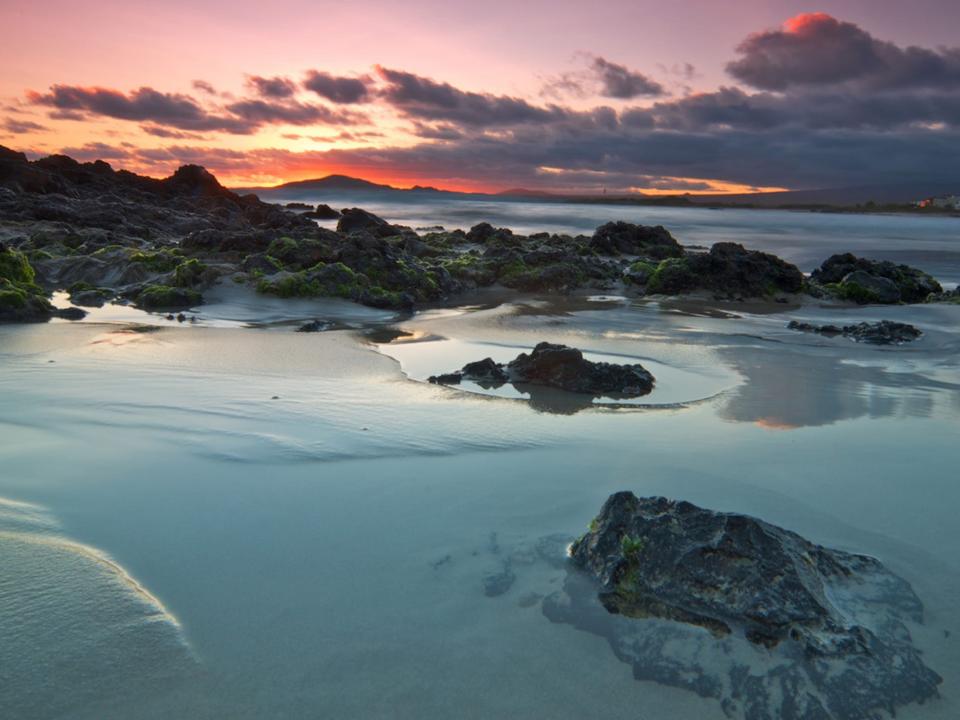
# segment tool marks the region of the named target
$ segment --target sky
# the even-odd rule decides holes
[[[814,6],[787,0],[659,0],[442,2],[434,0],[325,2],[288,0],[260,3],[207,1],[0,0],[0,26],[6,29],[0,49],[0,144],[36,157],[60,153],[162,178],[186,162],[204,165],[228,185],[267,185],[340,173],[403,187],[423,185],[478,192],[522,188],[569,192],[716,193],[956,180],[960,183],[960,4],[953,0],[825,0]]]

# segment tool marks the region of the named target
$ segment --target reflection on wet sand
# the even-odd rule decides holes
[[[727,421],[750,422],[769,429],[785,430],[811,426],[821,426],[861,417],[880,418],[889,416],[922,418],[937,415],[939,406],[952,401],[955,405],[960,397],[960,384],[934,379],[918,372],[892,372],[883,367],[855,364],[839,358],[756,348],[746,355],[741,348],[721,351],[747,381],[726,396],[718,414]]]

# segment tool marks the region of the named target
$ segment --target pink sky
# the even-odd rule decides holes
[[[122,2],[111,0],[83,2],[7,0],[0,5],[0,26],[6,30],[0,49],[0,122],[0,143],[36,154],[83,149],[92,156],[98,142],[111,163],[154,174],[165,174],[180,161],[203,159],[202,149],[212,150],[205,163],[233,183],[271,183],[340,171],[403,184],[422,182],[462,188],[495,189],[519,184],[507,168],[501,178],[488,166],[481,173],[431,160],[436,154],[428,147],[423,159],[408,150],[425,144],[457,142],[423,137],[410,113],[375,101],[359,108],[370,121],[332,127],[328,123],[290,125],[272,121],[245,135],[206,130],[191,138],[164,138],[142,131],[143,123],[89,112],[80,120],[50,118],[50,107],[30,103],[27,92],[47,93],[52,85],[107,88],[126,94],[145,86],[162,93],[188,95],[207,108],[250,96],[246,76],[286,77],[299,82],[310,69],[345,77],[371,75],[377,65],[452,85],[458,90],[521,99],[537,107],[555,103],[576,112],[609,106],[615,113],[745,84],[724,70],[740,43],[752,33],[779,28],[798,14],[816,11],[829,14],[883,41],[934,49],[957,44],[955,29],[960,26],[960,4],[943,0],[890,3],[856,0],[822,2],[816,7],[786,0],[721,3],[713,1],[513,2],[464,3],[423,0],[404,3],[376,1],[243,3],[219,1]],[[562,97],[543,95],[543,87],[567,74],[581,77],[594,56],[647,77],[665,90],[657,97],[614,98],[572,94]],[[705,189],[794,186],[789,178],[731,177],[721,163],[712,177],[699,168],[648,167],[635,157],[637,182],[632,184],[626,161],[619,166],[612,187],[669,190],[669,178],[700,180]],[[557,173],[546,157],[522,183],[550,185],[569,172],[573,185],[595,187],[587,172],[607,172],[582,161]],[[482,131],[490,142],[509,132],[511,142],[524,142],[513,128],[487,126]],[[193,86],[195,80],[204,80],[231,97],[207,97]],[[226,152],[253,152],[261,166],[223,159]],[[318,99],[298,88],[296,102],[317,104]],[[379,158],[376,150],[402,150]],[[450,119],[430,124],[449,128]]]

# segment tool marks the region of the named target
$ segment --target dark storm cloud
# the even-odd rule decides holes
[[[299,103],[294,101],[280,102],[272,102],[264,100],[243,100],[226,105],[226,110],[255,126],[266,124],[312,125],[319,124],[346,124],[366,121],[365,117],[356,113],[335,111],[323,106]]]
[[[727,70],[737,79],[751,86],[767,90],[784,90],[792,87],[826,85],[848,82],[871,88],[918,87],[960,88],[960,48],[929,49],[912,46],[904,48],[890,42],[879,40],[853,23],[840,21],[823,13],[796,16],[780,29],[751,34],[736,50],[742,56],[727,65]]]
[[[44,131],[49,128],[32,121],[7,118],[0,126],[8,132],[15,134],[24,134],[32,132]]]
[[[340,77],[314,70],[309,70],[303,82],[303,87],[332,102],[340,104],[347,104],[367,102],[371,97],[365,78]]]
[[[96,87],[91,88],[63,85],[53,85],[47,94],[28,92],[28,99],[35,104],[50,106],[69,113],[81,112],[132,121],[148,121],[185,130],[206,131],[220,130],[231,133],[244,134],[252,132],[255,126],[240,118],[210,114],[191,98],[185,95],[160,92],[148,87],[142,87],[128,94],[116,90]]]
[[[552,122],[568,118],[571,114],[568,110],[555,106],[542,107],[533,105],[523,99],[506,96],[463,91],[451,85],[407,72],[378,67],[377,72],[386,85],[380,92],[384,100],[408,117],[432,121],[450,121],[469,126],[482,127]]]
[[[272,100],[260,98],[235,101],[216,111],[206,109],[190,96],[158,92],[145,86],[128,94],[113,89],[54,85],[48,94],[28,92],[30,102],[55,108],[50,116],[59,119],[86,119],[93,115],[147,123],[144,127],[145,131],[160,137],[187,137],[174,132],[221,131],[234,134],[251,134],[264,125],[277,124],[306,125],[338,125],[367,122],[365,116],[353,112],[336,111],[324,106],[300,103],[291,99]]]
[[[665,94],[665,90],[662,85],[641,73],[629,70],[626,66],[610,62],[602,57],[594,57],[592,67],[602,85],[601,94],[606,97],[621,99],[630,99],[642,96],[661,96]]]
[[[277,76],[269,78],[255,75],[252,75],[247,77],[247,85],[261,97],[272,99],[282,99],[291,97],[296,93],[297,89],[295,83],[287,78]]]

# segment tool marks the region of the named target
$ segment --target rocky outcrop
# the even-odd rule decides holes
[[[470,380],[483,386],[496,387],[509,382],[518,385],[537,385],[595,397],[635,397],[649,394],[654,387],[655,378],[640,364],[621,365],[603,362],[593,362],[585,359],[581,351],[567,346],[542,342],[537,345],[530,354],[523,353],[507,364],[496,363],[490,358],[467,364],[458,372],[429,377],[429,381],[436,384],[457,384],[463,380]]]
[[[644,226],[619,221],[607,223],[597,228],[590,241],[590,248],[601,254],[612,255],[620,254],[635,255],[656,260],[683,257],[684,250],[672,235],[663,226]]]
[[[926,665],[911,641],[908,624],[922,622],[923,606],[909,585],[871,557],[827,549],[786,530],[749,516],[716,512],[664,498],[638,498],[627,491],[610,496],[586,533],[570,547],[572,569],[563,590],[543,603],[546,616],[606,636],[618,658],[633,665],[635,677],[685,688],[720,701],[728,716],[754,719],[815,720],[872,720],[903,705],[936,697],[941,678]]]
[[[916,268],[887,261],[876,261],[857,257],[849,253],[833,255],[811,274],[811,280],[823,286],[832,294],[840,298],[862,304],[871,303],[891,304],[900,302],[909,303],[923,303],[931,294],[942,292],[942,287],[932,276]]]
[[[781,294],[799,293],[803,290],[804,276],[797,267],[768,253],[748,250],[741,245],[733,243],[717,243],[706,253],[688,253],[683,257],[667,259],[656,265],[640,262],[631,266],[631,281],[642,286],[648,294],[680,295],[697,291],[710,291],[715,297],[726,299],[766,298]]]
[[[841,335],[857,342],[880,345],[901,344],[919,339],[922,335],[921,331],[912,325],[885,320],[877,322],[862,322],[857,324],[844,326],[828,325],[816,325],[792,320],[788,325],[788,329],[819,334],[830,337]]]
[[[348,234],[359,231],[364,231],[374,236],[385,237],[402,234],[406,228],[393,225],[374,214],[359,208],[346,208],[341,211],[337,227],[337,232]]]

